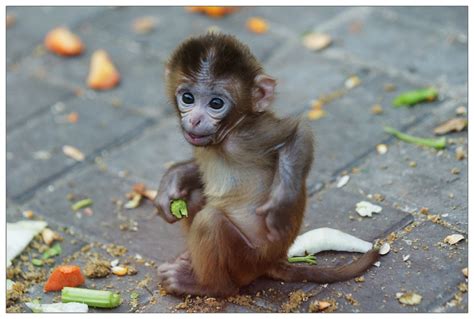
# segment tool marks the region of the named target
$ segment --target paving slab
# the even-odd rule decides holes
[[[393,140],[393,144],[389,144],[387,154],[379,155],[374,148],[369,157],[358,167],[360,172],[351,176],[350,180],[346,187],[355,191],[361,190],[367,194],[380,193],[393,203],[397,203],[409,211],[418,210],[423,207],[429,208],[433,214],[442,214],[447,221],[459,227],[467,232],[468,223],[467,188],[467,159],[457,160],[455,153],[456,147],[462,147],[467,157],[467,132],[447,134],[448,140],[453,142],[445,150],[440,151]],[[438,112],[406,132],[410,134],[425,137],[433,137],[432,129],[455,116],[455,108],[461,104],[453,103],[451,107],[442,112]],[[459,169],[458,175],[451,172],[454,168]]]
[[[7,73],[6,82],[8,95],[6,101],[6,122],[7,132],[15,128],[29,119],[41,113],[50,108],[53,104],[59,100],[63,100],[74,96],[74,91],[67,88],[49,84],[34,78],[15,73]]]
[[[40,185],[49,181],[79,163],[65,156],[62,151],[63,145],[71,145],[79,149],[85,156],[89,156],[112,144],[117,143],[131,133],[147,125],[150,120],[142,116],[135,115],[128,111],[113,106],[102,101],[93,100],[82,97],[62,102],[58,101],[49,111],[27,122],[21,130],[16,130],[7,136],[7,196],[14,198],[28,196],[28,192],[33,191]],[[79,116],[78,122],[74,124],[67,122],[66,116],[72,112],[76,112]]]
[[[382,65],[387,65],[425,79],[429,79],[434,83],[456,85],[465,85],[467,81],[467,39],[439,33],[433,25],[429,23],[425,25],[420,24],[418,19],[413,18],[416,22],[411,24],[409,19],[401,19],[398,15],[382,10],[373,10],[363,18],[348,21],[330,28],[326,31],[334,38],[335,44],[328,48],[325,52],[330,55],[332,51],[342,51],[365,61]],[[359,27],[354,32],[353,23],[357,23]],[[445,62],[451,60],[458,62],[452,65]],[[399,39],[403,33],[403,42]],[[448,14],[443,19],[449,19]],[[379,33],[383,29],[383,36]],[[464,29],[464,34],[468,33]]]
[[[178,224],[169,225],[157,215],[154,207],[146,201],[137,209],[127,210],[122,207],[127,201],[126,193],[131,192],[134,181],[107,173],[94,166],[90,166],[76,173],[70,174],[51,186],[49,190],[42,191],[23,207],[36,211],[47,219],[53,219],[58,223],[74,228],[86,238],[90,237],[103,242],[123,245],[129,248],[129,250],[160,262],[168,261],[181,253],[184,248],[184,241]],[[71,206],[73,202],[67,199],[69,193],[77,199],[90,198],[94,201],[92,208],[93,212],[92,216],[79,212],[72,211]]]
[[[36,46],[41,44],[47,32],[53,28],[59,26],[63,26],[72,27],[81,21],[88,19],[92,16],[98,15],[110,9],[106,7],[88,6],[75,7],[47,6],[8,6],[5,14],[15,16],[15,22],[12,26],[8,28],[6,33],[7,41],[6,52],[7,64],[11,64],[18,61],[23,57],[32,52]]]
[[[461,271],[467,264],[467,243],[462,242],[455,246],[450,246],[442,243],[445,236],[450,235],[452,231],[431,222],[425,222],[392,243],[390,253],[382,257],[380,268],[372,267],[368,273],[364,275],[365,282],[358,283],[351,281],[329,285],[300,308],[304,311],[313,300],[336,300],[338,304],[337,311],[342,312],[431,312],[436,305],[443,304],[452,298],[457,289],[457,285],[466,281]],[[424,297],[419,305],[412,306],[400,304],[396,298],[397,292],[415,292]],[[457,308],[459,312],[466,311],[467,303]],[[409,255],[408,260],[403,262],[403,258]],[[347,295],[352,294],[352,303]]]

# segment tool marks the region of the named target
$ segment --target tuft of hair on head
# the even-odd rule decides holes
[[[213,32],[209,32],[203,35],[191,37],[185,40],[172,54],[167,64],[167,79],[169,85],[174,86],[180,78],[185,78],[196,83],[199,81],[213,81],[221,79],[234,79],[239,81],[243,88],[251,88],[254,80],[258,74],[262,73],[262,67],[250,50],[248,46],[239,41],[236,37],[228,34]],[[170,97],[174,96],[174,89],[171,93],[169,90]]]

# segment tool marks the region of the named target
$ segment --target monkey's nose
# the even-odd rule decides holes
[[[200,125],[201,121],[201,119],[199,118],[195,118],[197,119],[190,119],[191,125],[194,127],[198,127]]]

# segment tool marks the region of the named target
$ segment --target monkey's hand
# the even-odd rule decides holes
[[[186,162],[184,163],[176,164],[168,169],[162,178],[158,191],[158,194],[155,202],[159,215],[163,217],[168,223],[173,223],[178,220],[171,212],[170,204],[172,200],[178,199],[182,199],[186,201],[189,215],[193,215],[201,209],[205,203],[205,198],[202,191],[202,184],[200,180],[200,176],[198,171],[197,166],[194,162]]]
[[[265,220],[268,231],[267,235],[267,239],[272,242],[276,242],[285,237],[285,235],[289,230],[290,221],[289,220],[291,212],[295,204],[296,197],[289,193],[285,193],[283,185],[279,185],[271,192],[267,201],[261,206],[256,209],[256,215],[265,216]]]

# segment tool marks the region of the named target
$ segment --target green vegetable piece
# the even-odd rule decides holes
[[[120,305],[122,301],[120,294],[108,291],[88,289],[83,288],[63,287],[61,294],[61,298],[62,302],[75,302],[84,303],[91,307],[104,308],[114,308]]]
[[[316,257],[312,255],[308,255],[306,256],[301,256],[289,257],[288,260],[291,263],[303,262],[311,264],[317,264],[316,259]]]
[[[73,211],[77,211],[84,208],[91,206],[93,203],[92,199],[88,198],[78,201],[71,206],[71,208]]]
[[[170,206],[171,213],[176,217],[176,218],[181,219],[183,216],[188,217],[188,213],[186,201],[181,199],[176,199],[178,200],[172,200]]]
[[[428,88],[419,90],[405,92],[396,97],[393,101],[393,105],[396,107],[407,106],[412,106],[418,103],[426,101],[432,101],[436,99],[439,93],[433,88]]]
[[[388,133],[405,142],[410,143],[426,146],[435,148],[436,149],[444,149],[446,146],[446,137],[438,138],[423,138],[417,137],[403,133],[391,127],[385,126],[384,127],[384,131]]]
[[[43,266],[43,261],[39,259],[34,258],[34,259],[31,260],[31,262],[34,266],[41,267]]]
[[[139,297],[139,296],[138,292],[134,291],[132,291],[131,295],[130,293],[130,298],[133,299],[138,299]]]
[[[62,253],[62,249],[59,243],[55,243],[52,247],[45,251],[42,256],[42,259],[47,259],[51,257],[56,256]]]

